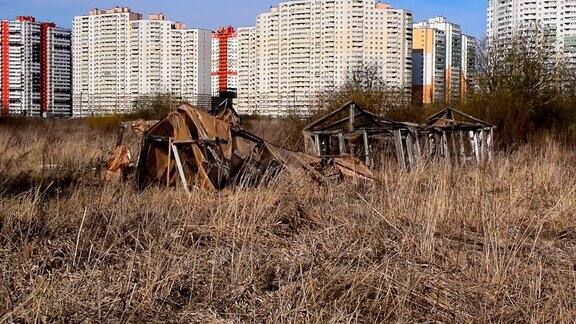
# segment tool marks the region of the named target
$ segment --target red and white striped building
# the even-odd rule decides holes
[[[71,82],[72,76],[71,61],[71,34],[70,30],[57,27],[53,23],[37,22],[35,18],[22,16],[13,21],[4,20],[0,21],[0,91],[1,95],[0,108],[1,115],[52,116],[70,116],[72,111]]]
[[[238,79],[238,57],[237,53],[238,41],[238,36],[236,31],[233,27],[229,26],[220,29],[212,34],[212,71],[211,75],[212,79],[212,96],[218,96],[222,93],[236,93]]]

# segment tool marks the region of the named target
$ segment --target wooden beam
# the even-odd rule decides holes
[[[321,147],[320,138],[319,134],[315,134],[314,137],[316,154],[317,156],[321,156]]]
[[[172,149],[177,167],[180,177],[182,183],[185,191],[190,197],[190,192],[186,178],[184,173],[182,161],[181,161],[179,153],[177,148],[176,145],[172,144]]]
[[[401,168],[406,169],[406,164],[404,152],[404,146],[403,144],[401,130],[395,130],[394,132],[396,153],[398,164],[399,164]]]
[[[494,130],[492,129],[490,129],[488,135],[488,149],[488,157],[489,163],[493,163],[494,161],[494,138],[493,140],[494,134]]]
[[[339,135],[338,133],[339,151],[340,155],[346,154],[346,147],[345,142],[344,135],[345,134],[341,133]]]
[[[370,152],[369,141],[367,132],[364,132],[363,135],[364,146],[365,158],[365,162],[368,167],[370,167]]]
[[[173,145],[172,140],[170,137],[168,148],[168,161],[167,168],[166,185],[167,189],[170,185],[170,180],[171,164],[172,146]]]
[[[477,135],[477,133],[473,131],[470,131],[471,141],[472,145],[474,149],[474,153],[477,163],[481,163],[480,158],[479,145]]]
[[[354,102],[350,104],[349,111],[349,130],[350,132],[354,132],[355,128],[354,127],[355,119],[356,105]]]
[[[452,152],[451,157],[455,163],[456,164],[461,164],[462,162],[460,159],[460,153],[458,148],[456,144],[456,140],[457,132],[455,131],[451,132],[450,133],[450,140],[451,148]]]
[[[414,166],[413,146],[412,136],[413,135],[409,132],[407,132],[405,139],[407,155],[408,155],[408,165],[409,169],[412,169]]]
[[[467,161],[466,150],[464,139],[464,135],[462,131],[458,131],[459,143],[460,150],[459,151],[462,167],[467,165]]]
[[[310,130],[330,118],[336,115],[346,109],[353,103],[351,102],[345,104],[336,110],[322,117],[304,128],[305,131]]]
[[[492,125],[484,121],[467,114],[461,111],[455,109],[451,109],[451,111],[456,113],[462,116],[470,119],[485,126],[493,127],[492,126]]]
[[[416,150],[415,151],[416,161],[417,159],[416,164],[418,164],[421,162],[422,158],[421,146],[420,145],[419,133],[417,131],[413,134],[415,134],[415,146]]]
[[[486,155],[486,138],[485,133],[483,130],[479,130],[481,131],[478,131],[478,135],[480,150],[480,157],[481,163],[485,163],[486,159],[487,159]]]
[[[447,163],[450,164],[451,160],[450,156],[450,152],[448,144],[448,138],[447,133],[446,131],[442,131],[442,145],[443,149],[444,157]]]

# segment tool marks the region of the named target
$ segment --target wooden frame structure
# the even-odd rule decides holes
[[[481,164],[492,163],[494,156],[494,134],[495,126],[453,108],[448,108],[437,113],[429,117],[425,124],[421,129],[420,133],[423,137],[426,157],[432,160],[439,160],[444,159],[447,163],[465,166],[473,164]]]
[[[411,169],[425,161],[446,161],[452,165],[465,165],[486,163],[493,161],[494,137],[494,127],[488,123],[454,109],[449,108],[441,111],[428,118],[424,125],[393,121],[364,110],[354,102],[350,102],[307,126],[303,131],[306,153],[322,158],[352,157],[360,159],[371,169],[379,168],[378,159],[395,156],[396,161],[402,169]]]
[[[417,125],[393,121],[377,115],[363,109],[354,102],[349,102],[341,107],[307,126],[303,131],[306,153],[322,158],[349,157],[357,158],[364,162],[369,168],[377,168],[379,164],[378,158],[381,158],[380,163],[388,157],[394,158],[402,168],[411,168],[418,162],[420,154],[417,132]]]

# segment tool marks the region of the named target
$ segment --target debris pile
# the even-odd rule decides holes
[[[135,168],[135,180],[138,188],[159,184],[169,187],[181,185],[187,193],[193,186],[209,190],[219,190],[232,186],[253,186],[265,183],[287,168],[301,168],[318,181],[326,181],[333,176],[340,178],[347,177],[370,180],[373,176],[369,169],[359,161],[349,158],[324,159],[300,152],[291,151],[267,142],[261,138],[244,130],[241,125],[241,119],[229,103],[225,102],[208,112],[188,104],[183,104],[176,108],[165,118],[144,130],[139,147],[136,149],[124,143],[126,130],[133,130],[135,125],[124,125],[115,150],[111,153],[107,170],[108,174],[128,174]]]
[[[424,145],[428,158],[439,160],[443,159],[452,164],[461,165],[481,164],[488,163],[493,161],[494,144],[494,126],[486,122],[454,109],[448,108],[430,117],[422,128],[421,132],[425,137]]]

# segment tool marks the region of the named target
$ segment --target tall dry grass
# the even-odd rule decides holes
[[[443,165],[429,165],[407,174],[392,167],[379,173],[377,184],[344,183],[322,188],[299,172],[285,173],[266,188],[209,193],[195,190],[189,198],[179,190],[153,188],[137,193],[129,184],[117,185],[100,182],[95,169],[101,148],[114,144],[114,137],[96,130],[68,124],[58,127],[12,128],[0,125],[0,322],[64,321],[277,322],[371,322],[401,321],[500,322],[519,321],[547,322],[576,321],[576,229],[574,219],[576,212],[576,154],[550,141],[538,146],[524,146],[511,154],[499,153],[494,167],[452,170]]]

